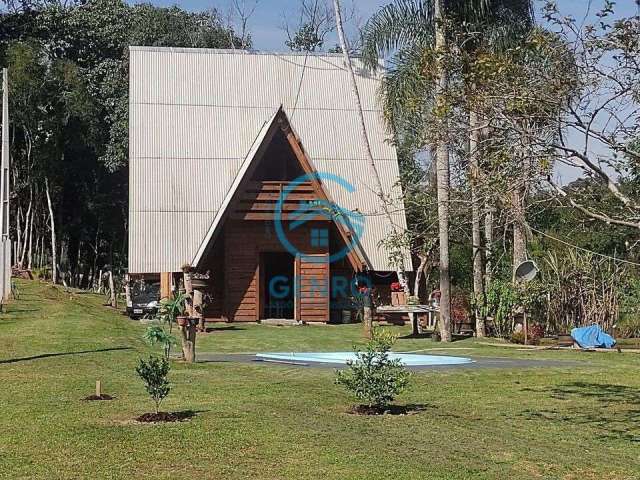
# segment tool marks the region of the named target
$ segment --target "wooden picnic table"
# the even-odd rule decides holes
[[[405,313],[411,316],[415,315],[415,319],[426,316],[426,320],[425,324],[427,329],[435,329],[437,322],[435,314],[439,313],[439,309],[431,305],[417,304],[419,305],[403,305],[395,306],[385,305],[376,307],[376,313],[384,314]],[[420,322],[413,319],[413,323],[414,333],[421,333],[421,329]]]

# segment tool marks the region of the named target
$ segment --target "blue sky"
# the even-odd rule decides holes
[[[299,0],[259,0],[257,9],[249,24],[254,40],[254,48],[261,50],[285,50],[285,35],[281,28],[283,14],[295,15],[296,10]],[[188,10],[202,10],[215,7],[222,11],[227,11],[227,0],[151,0],[151,3],[162,6],[178,5]],[[602,0],[556,0],[563,12],[581,18],[590,3],[593,10],[602,4]],[[355,3],[360,19],[365,20],[382,6],[388,4],[391,0],[351,0]],[[638,11],[635,0],[617,0],[616,11],[621,15],[631,15]],[[255,0],[244,0],[249,4]],[[134,0],[131,0],[131,3],[138,3]]]
[[[300,0],[258,0],[258,5],[254,14],[249,22],[249,29],[252,35],[254,48],[258,50],[279,51],[287,50],[285,43],[286,35],[282,28],[284,14],[295,19],[297,15],[297,6]],[[556,0],[559,7],[564,15],[571,15],[580,20],[590,11],[589,21],[595,20],[593,13],[599,10],[604,0]],[[160,6],[168,6],[177,5],[189,10],[203,10],[215,8],[222,12],[228,12],[228,0],[144,0]],[[358,19],[363,22],[384,5],[388,4],[392,0],[342,0],[343,4],[350,5],[352,1],[356,6]],[[640,9],[635,0],[616,0],[616,14],[620,16],[630,16],[638,13]],[[561,183],[567,183],[582,175],[581,171],[575,168],[562,165],[556,169],[557,180]],[[331,47],[336,41],[331,37],[327,42],[326,47]],[[249,5],[256,0],[245,0]],[[138,0],[128,0],[132,3],[138,3]],[[542,2],[538,0],[538,11]],[[540,21],[541,15],[537,14]]]
[[[255,48],[259,50],[286,50],[284,43],[286,36],[281,27],[283,23],[283,15],[286,13],[295,17],[299,0],[258,0],[258,6],[249,23],[249,27],[252,34]],[[165,6],[177,5],[190,10],[202,10],[214,7],[224,13],[228,11],[228,0],[150,0],[154,5]],[[382,6],[390,2],[387,0],[353,0],[357,5],[358,14],[364,21]],[[252,5],[254,0],[245,0],[247,5]],[[129,3],[138,3],[136,0]]]

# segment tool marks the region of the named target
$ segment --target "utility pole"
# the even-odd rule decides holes
[[[11,242],[9,236],[9,199],[10,187],[9,164],[10,160],[9,155],[9,119],[8,70],[4,67],[2,82],[2,140],[0,174],[0,287],[0,305],[6,304],[11,293]]]

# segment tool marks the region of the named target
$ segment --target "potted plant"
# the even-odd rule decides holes
[[[179,326],[184,326],[189,318],[185,316],[186,306],[186,295],[182,292],[177,292],[171,297],[161,300],[160,315],[162,320],[171,323],[175,320]]]
[[[419,297],[415,296],[409,296],[406,301],[406,304],[409,305],[418,305],[420,304],[420,300]]]

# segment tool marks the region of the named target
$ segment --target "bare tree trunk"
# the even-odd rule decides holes
[[[27,258],[28,266],[27,268],[30,270],[32,269],[33,249],[33,232],[34,216],[36,216],[32,213],[31,215],[29,227],[29,241]]]
[[[23,243],[21,251],[16,252],[20,254],[19,266],[21,269],[23,268],[27,251],[27,240],[29,236],[29,232],[28,231],[31,220],[33,214],[32,209],[33,200],[31,195],[25,220],[24,232],[23,239]]]
[[[527,190],[526,186],[528,179],[526,178],[527,174],[526,166],[518,185],[512,191],[511,196],[513,223],[513,279],[515,280],[516,269],[522,262],[526,261],[527,257],[526,206],[526,200]]]
[[[441,341],[448,342],[452,341],[451,324],[451,292],[449,262],[449,208],[450,170],[449,147],[447,137],[448,122],[445,117],[442,122],[440,136],[436,148],[436,162],[439,238],[440,257],[439,262],[440,284],[440,331]],[[435,44],[437,55],[437,88],[436,102],[443,102],[448,84],[448,77],[442,56],[447,46],[446,41],[443,8],[441,0],[435,0],[434,4],[435,20]]]
[[[474,302],[475,308],[474,313],[476,324],[476,333],[477,337],[485,337],[485,321],[481,309],[485,301],[485,294],[483,278],[484,274],[481,222],[481,208],[478,190],[479,174],[479,161],[480,133],[477,115],[475,111],[470,111],[469,116],[469,125],[470,129],[469,140],[470,170],[471,199],[472,205],[472,244],[473,266],[473,280]]]
[[[422,276],[427,264],[429,259],[429,255],[420,255],[420,263],[418,268],[416,272],[414,287],[415,296],[419,297],[419,287]],[[411,314],[410,317],[412,325],[412,334],[417,335],[422,333],[418,314]]]
[[[371,170],[373,176],[376,182],[377,194],[381,202],[382,207],[394,234],[398,234],[388,207],[382,182],[377,168],[374,161],[367,133],[361,100],[354,72],[345,37],[341,10],[339,0],[334,0],[334,6],[336,21],[337,32],[345,63],[348,72],[355,104],[359,117],[359,122],[361,142],[364,147]],[[405,270],[403,265],[397,265],[396,270],[399,282],[407,295],[411,295],[411,291]]]
[[[39,268],[43,269],[45,262],[45,238],[44,231],[41,236],[40,257],[40,261]]]
[[[485,292],[488,288],[492,281],[493,257],[493,227],[495,209],[489,199],[485,204],[486,213],[484,218],[485,256],[485,277],[484,281],[485,285]]]
[[[56,247],[56,243],[55,222],[51,199],[49,187],[48,179],[49,178],[45,177],[45,189],[47,200],[48,205],[49,215],[51,234],[51,244],[52,266],[52,283],[57,283],[57,266]]]
[[[517,210],[514,212],[515,216],[513,226],[513,278],[515,279],[516,270],[519,265],[527,259],[527,241],[525,225],[524,213],[521,208],[517,207]],[[513,193],[514,202],[518,202],[521,200],[519,193]]]
[[[35,263],[38,268],[41,268],[41,256],[42,254],[40,244],[41,246],[41,238],[39,235],[36,239],[35,254]]]
[[[20,263],[20,253],[22,245],[21,218],[22,220],[22,208],[19,206],[16,213],[16,230],[17,238],[16,242],[14,246],[15,263],[21,270],[22,266]]]
[[[416,296],[419,296],[419,286],[426,267],[429,259],[429,255],[419,254],[420,262],[418,269],[416,271],[416,275],[414,283],[414,291]]]
[[[531,148],[532,142],[526,134],[523,140],[525,146],[522,161],[522,169],[518,183],[512,193],[513,214],[514,218],[513,229],[513,276],[514,280],[517,267],[523,262],[527,260],[527,233],[528,226],[526,216],[526,211],[532,165]]]
[[[101,269],[100,268],[99,273],[97,280],[96,293],[101,294],[103,290],[103,270]]]

